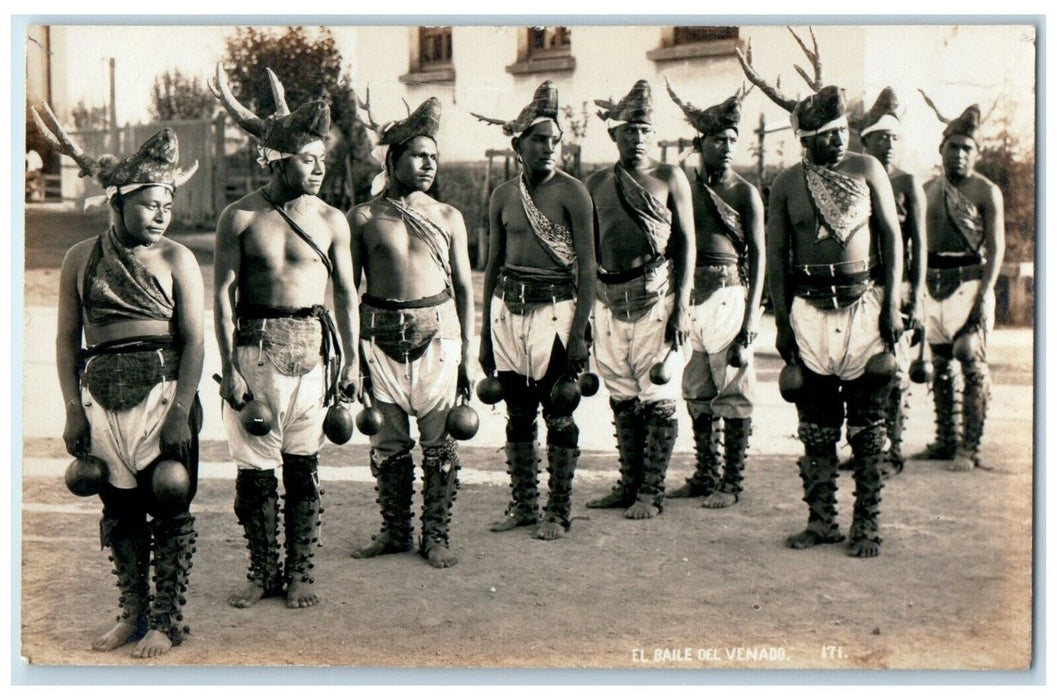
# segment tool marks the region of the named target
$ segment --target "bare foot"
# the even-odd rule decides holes
[[[953,460],[947,466],[948,471],[961,472],[965,472],[972,471],[975,466],[975,461],[972,454],[959,450],[955,455]]]
[[[172,643],[168,636],[161,631],[152,629],[147,634],[136,646],[131,655],[136,658],[150,658],[159,656],[165,653],[172,647]]]
[[[721,491],[716,491],[703,500],[702,507],[712,509],[717,509],[729,507],[738,502],[737,495],[728,493]]]
[[[880,555],[880,543],[866,538],[852,539],[848,547],[848,555],[863,558],[871,558]]]
[[[563,537],[565,533],[565,528],[561,523],[552,521],[545,521],[540,523],[534,530],[533,535],[536,539],[545,540],[555,540]]]
[[[301,581],[299,577],[289,583],[287,587],[287,607],[292,609],[312,607],[318,603],[320,599],[314,592],[312,583]]]
[[[436,568],[447,568],[455,565],[458,561],[457,557],[453,554],[444,545],[435,545],[429,551],[427,557],[430,565]]]
[[[251,606],[265,596],[265,589],[252,580],[250,580],[241,588],[229,596],[228,601],[229,605],[239,608],[246,608]]]
[[[400,541],[395,538],[391,538],[388,533],[382,533],[374,536],[372,544],[351,554],[352,558],[362,559],[371,558],[383,555],[405,552],[410,551],[412,547],[412,541]]]
[[[627,508],[624,514],[627,519],[649,519],[655,517],[660,513],[660,509],[656,506],[650,503],[637,501]]]
[[[666,497],[675,499],[697,497],[709,495],[706,487],[699,486],[691,482],[688,482],[683,485],[671,491],[667,492]]]
[[[491,532],[503,532],[524,526],[535,525],[539,520],[537,515],[524,513],[511,513],[509,512],[504,514],[503,518],[492,523],[489,527]]]
[[[828,544],[840,542],[844,540],[844,536],[835,528],[831,534],[823,535],[812,529],[808,528],[801,532],[791,536],[786,539],[786,545],[791,548],[798,549],[804,549],[812,547],[819,544]]]
[[[126,620],[119,620],[116,625],[107,632],[96,639],[92,645],[92,650],[103,651],[110,651],[119,647],[138,638],[136,625]]]
[[[626,508],[633,503],[633,499],[625,495],[623,491],[615,489],[605,496],[589,501],[585,504],[587,508],[603,509],[616,508]]]

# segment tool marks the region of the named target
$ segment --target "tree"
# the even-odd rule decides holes
[[[171,72],[167,71],[155,78],[151,93],[150,113],[153,119],[159,121],[206,119],[211,117],[216,107],[216,101],[196,76],[190,80],[177,68]]]
[[[1034,261],[1036,225],[1035,208],[1035,155],[1032,147],[1024,147],[1012,130],[1011,119],[1006,110],[1001,115],[994,120],[999,129],[994,134],[983,138],[979,157],[975,166],[976,171],[996,184],[1003,194],[1006,237],[1005,259],[1011,262]]]
[[[275,106],[265,68],[270,68],[283,84],[288,105],[293,109],[310,100],[325,99],[330,105],[333,126],[340,132],[340,138],[333,140],[328,151],[328,170],[320,196],[333,205],[344,208],[351,204],[356,193],[368,188],[373,172],[362,167],[367,160],[370,146],[365,127],[358,121],[350,75],[343,68],[343,60],[332,33],[324,26],[311,33],[299,25],[280,31],[250,27],[239,28],[227,39],[225,58],[232,90],[238,100],[263,118],[275,113]]]

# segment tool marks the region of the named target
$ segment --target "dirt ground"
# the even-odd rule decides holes
[[[106,654],[89,650],[95,636],[112,624],[118,594],[98,540],[99,503],[95,498],[79,499],[67,492],[60,477],[35,471],[33,465],[64,456],[58,435],[24,440],[21,560],[21,656],[33,665],[346,666],[352,667],[884,669],[1025,669],[1031,661],[1033,510],[1031,344],[1001,358],[985,443],[986,469],[952,475],[938,462],[910,462],[905,473],[886,482],[882,512],[883,553],[877,560],[850,559],[841,544],[796,551],[783,547],[783,537],[802,528],[807,514],[788,436],[796,425],[792,407],[780,403],[759,405],[743,500],[722,512],[701,509],[697,500],[669,501],[663,515],[650,521],[630,522],[617,511],[587,511],[582,503],[608,489],[616,468],[613,451],[585,450],[574,487],[574,521],[571,535],[554,543],[532,540],[526,529],[494,535],[486,527],[506,506],[502,453],[493,446],[460,449],[467,476],[456,506],[451,540],[461,563],[449,570],[434,570],[413,553],[356,561],[348,553],[367,542],[379,522],[373,487],[360,479],[325,482],[323,547],[316,556],[315,576],[323,601],[311,610],[288,610],[278,598],[243,611],[226,605],[227,593],[243,581],[248,559],[232,508],[234,475],[203,479],[193,509],[200,533],[185,613],[192,633],[186,643],[151,663],[130,658],[131,645]],[[52,304],[57,275],[45,251],[27,242],[26,306]],[[931,432],[930,399],[919,389],[912,401],[912,452],[921,448]],[[321,464],[337,467],[368,464],[365,445],[325,448]],[[841,473],[838,496],[842,530],[850,524],[853,484],[848,473]],[[667,484],[676,486],[692,471],[692,454],[682,449],[673,458]],[[596,399],[581,406],[609,430],[606,404]],[[203,461],[227,462],[223,444],[206,441]],[[774,383],[773,361],[761,356],[761,382]]]

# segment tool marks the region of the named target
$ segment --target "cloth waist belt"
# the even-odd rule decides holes
[[[984,273],[984,264],[974,264],[964,266],[926,270],[926,283],[929,293],[934,299],[941,300],[948,298],[955,292],[962,283],[967,281],[982,280]]]
[[[663,257],[657,257],[640,266],[626,270],[617,272],[608,272],[599,267],[597,270],[597,279],[604,284],[610,285],[619,284],[633,280],[665,264],[668,260]]]
[[[179,372],[179,355],[173,345],[173,338],[169,336],[121,339],[100,344],[80,352],[86,363],[81,381],[89,390],[93,398],[109,411],[128,411],[143,401],[155,385],[162,381],[176,380]]]
[[[257,345],[267,352],[274,366],[281,372],[289,376],[301,376],[310,371],[321,355],[326,368],[327,396],[333,395],[337,384],[343,356],[335,322],[324,305],[315,305],[308,307],[282,307],[240,302],[236,306],[236,325],[235,346]],[[314,329],[276,324],[281,328],[269,328],[268,319],[316,319],[320,327],[320,339],[316,345]],[[243,324],[243,321],[264,321],[264,323]]]
[[[743,281],[736,261],[723,264],[697,265],[694,271],[694,283],[691,298],[691,304],[695,306],[705,302],[715,291],[721,288],[735,286],[743,286]]]
[[[507,268],[503,268],[497,281],[494,296],[502,300],[510,311],[519,315],[540,306],[574,299],[576,295],[572,278],[568,275],[543,276]]]
[[[452,298],[450,290],[446,289],[437,294],[413,300],[402,300],[388,299],[365,294],[361,298],[361,303],[383,310],[395,310],[427,308],[437,306]]]
[[[980,255],[974,254],[955,254],[951,255],[934,253],[928,253],[926,266],[929,270],[936,269],[941,269],[956,268],[975,265],[982,265],[984,261]]]
[[[435,337],[446,338],[458,338],[460,328],[453,301],[435,296],[399,304],[417,303],[417,306],[405,306],[398,308],[384,308],[375,306],[370,298],[364,296],[360,310],[360,339],[376,346],[392,359],[403,362],[411,362],[420,358]]]
[[[795,267],[790,277],[794,295],[803,299],[816,308],[830,310],[847,307],[856,301],[873,286],[880,272],[880,266],[862,271],[840,273],[824,276],[820,274],[810,275]]]
[[[698,251],[696,262],[696,267],[722,265],[739,265],[740,259],[737,254],[732,253],[705,251]]]

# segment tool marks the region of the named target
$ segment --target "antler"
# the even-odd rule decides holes
[[[270,68],[266,68],[266,72],[268,77],[271,88],[276,109],[274,116],[278,117],[282,117],[291,113],[285,99],[285,89],[274,72]]]
[[[593,99],[594,104],[602,109],[595,114],[603,120],[607,120],[610,112],[615,108],[616,104],[613,100]]]
[[[935,104],[921,88],[918,89],[928,106],[932,109],[941,122],[945,124],[949,124],[951,120],[943,116],[938,109]]]
[[[366,96],[366,102],[360,99],[358,95],[356,97],[357,106],[362,110],[366,112],[367,117],[366,126],[377,133],[381,133],[383,126],[376,121],[370,106],[370,89],[368,84],[365,92]]]
[[[88,176],[95,177],[102,171],[102,166],[98,160],[87,155],[69,136],[48,104],[44,101],[41,105],[52,126],[48,126],[35,109],[31,107],[31,111],[35,124],[49,145],[60,153],[73,159],[80,167],[80,177]]]
[[[988,121],[994,113],[998,105],[1001,98],[996,98],[994,102],[986,115],[981,118],[981,124],[982,124]]]
[[[812,28],[808,27],[814,50],[810,50],[803,41],[791,27],[786,27],[793,36],[806,56],[811,60],[814,71],[814,78],[809,77],[806,71],[798,65],[793,66],[809,86],[816,92],[820,91],[824,86],[822,74],[822,65],[818,48],[818,44]]]
[[[700,111],[695,108],[688,102],[683,102],[674,91],[667,77],[665,77],[665,83],[668,93],[675,104],[685,113],[696,111]]]
[[[743,100],[752,90],[756,86],[751,84],[747,86],[744,82],[742,84],[736,92],[735,95],[739,102]]]
[[[174,174],[174,187],[179,188],[191,178],[197,171],[199,167],[199,161],[195,160],[191,167],[186,170],[180,170]]]
[[[751,39],[746,44],[746,51],[744,55],[740,49],[736,47],[736,53],[748,80],[760,88],[770,99],[787,111],[792,112],[798,101],[786,97],[780,90],[780,80],[773,86],[768,84],[751,65]]]
[[[407,98],[401,97],[401,99],[405,107],[407,114],[407,116],[410,116],[412,111],[409,104],[406,99]]]
[[[223,66],[223,62],[217,62],[215,79],[207,80],[207,86],[212,93],[224,106],[229,113],[243,129],[257,137],[261,136],[263,128],[263,120],[239,102],[231,92]]]
[[[469,113],[479,120],[488,124],[504,126],[507,122],[505,120],[492,118],[488,117],[472,112]]]

